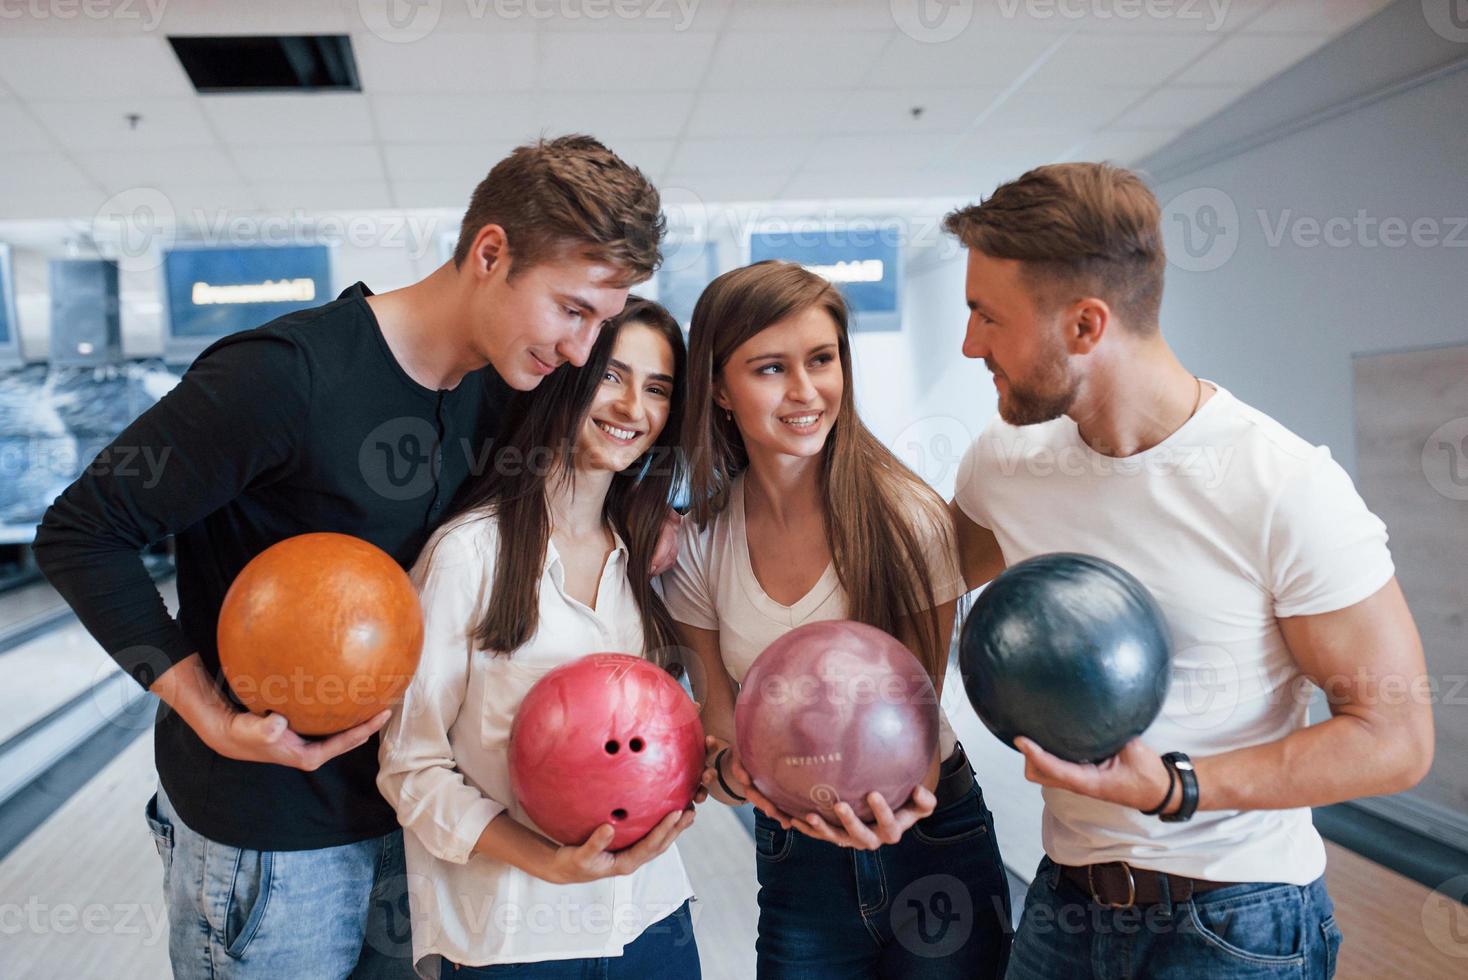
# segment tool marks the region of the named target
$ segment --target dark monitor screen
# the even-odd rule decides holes
[[[895,224],[862,225],[753,231],[750,237],[750,262],[777,259],[795,262],[827,278],[841,290],[852,311],[853,330],[900,330],[900,228]]]
[[[273,248],[209,248],[175,249],[165,254],[165,277],[169,316],[169,332],[172,340],[211,339],[257,327],[290,312],[323,304],[331,299],[329,247],[311,245]]]

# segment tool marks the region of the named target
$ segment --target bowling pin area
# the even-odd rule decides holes
[[[470,194],[494,165],[528,140],[591,134],[657,186],[666,228],[659,268],[630,291],[666,306],[686,336],[699,296],[721,275],[764,259],[795,263],[830,280],[848,303],[853,404],[876,439],[947,502],[961,491],[965,453],[1000,416],[1002,339],[979,351],[967,252],[944,219],[1040,165],[1104,160],[1135,171],[1157,200],[1166,262],[1161,334],[1190,374],[1250,406],[1329,453],[1385,528],[1394,570],[1422,640],[1435,736],[1434,765],[1412,789],[1308,809],[1326,849],[1325,881],[1344,940],[1334,967],[1338,980],[1462,980],[1468,976],[1468,149],[1468,2],[1448,0],[371,0],[0,0],[0,980],[166,980],[172,972],[161,847],[144,816],[158,785],[154,737],[161,701],[118,667],[37,563],[37,529],[60,494],[86,473],[118,473],[151,489],[181,464],[120,439],[219,339],[334,300],[359,282],[381,297],[452,267]],[[1251,684],[1225,650],[1175,644],[1141,583],[1103,568],[1129,613],[1047,661],[1026,660],[1025,640],[1085,625],[1073,598],[975,589],[960,597],[936,704],[971,764],[992,819],[1016,925],[1046,848],[1045,798],[1008,739],[1043,729],[1076,758],[1106,757],[1155,721],[1165,697],[1225,721]],[[707,799],[676,844],[694,894],[690,910],[705,979],[755,980],[759,916],[755,808]],[[514,778],[543,777],[519,804],[567,840],[586,831],[568,796],[590,762],[566,741],[562,702],[595,702],[585,686],[526,721]],[[321,569],[300,569],[288,602],[266,589],[220,616],[219,646],[248,658],[331,643],[272,613],[309,618]],[[393,419],[344,451],[366,477],[379,449],[405,464],[373,489],[396,507],[444,457],[414,419]],[[1001,471],[1062,482],[1129,478],[1126,463],[1076,446],[1036,452],[1022,440]],[[752,766],[827,758],[788,716],[766,715],[740,731],[740,755]],[[1234,447],[1208,445],[1150,459],[1202,485],[1221,513],[1233,507]],[[140,549],[142,565],[171,616],[189,595],[171,533]],[[1187,544],[1082,506],[1057,518],[1107,527],[1155,559]],[[650,670],[668,716],[687,721],[697,677],[606,661],[607,677]],[[871,787],[869,773],[816,770],[790,799],[850,798]],[[403,562],[377,552],[394,584],[399,626],[421,613]],[[883,770],[922,765],[939,737],[936,714],[901,720],[923,730],[912,759],[883,758]],[[703,757],[700,727],[662,732],[690,773]],[[368,711],[293,726],[314,738],[370,718]],[[1312,725],[1332,717],[1325,693],[1302,683]],[[637,805],[682,806],[658,784]],[[604,747],[632,766],[643,742]],[[1115,706],[1098,716],[1055,707],[1096,702]],[[971,616],[988,624],[970,646],[960,639]],[[1037,571],[1039,591],[1075,569]],[[382,591],[359,597],[363,609],[383,613]],[[397,640],[421,648],[421,621]],[[377,692],[400,699],[410,674]],[[634,820],[617,846],[647,830]]]

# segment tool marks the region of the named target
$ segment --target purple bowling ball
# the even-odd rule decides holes
[[[934,686],[918,660],[899,641],[877,628],[851,621],[828,621],[797,627],[770,645],[755,661],[745,677],[735,707],[738,753],[756,788],[785,812],[802,818],[814,809],[833,821],[835,803],[845,800],[864,822],[874,818],[865,796],[878,791],[894,810],[906,802],[927,771],[936,750],[939,722]]]

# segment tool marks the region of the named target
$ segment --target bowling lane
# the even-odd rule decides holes
[[[169,975],[166,922],[159,860],[141,814],[155,784],[151,732],[129,746],[0,864],[0,977],[107,977],[111,980],[156,980]],[[703,961],[703,975],[710,980],[745,980],[754,976],[754,946],[757,915],[753,844],[736,815],[727,807],[715,803],[705,807],[679,844],[697,895],[692,914]]]
[[[120,671],[114,662],[104,654],[83,627],[73,619],[65,625],[42,634],[0,654],[0,665],[3,669],[6,683],[0,686],[0,744],[66,702]],[[171,579],[158,585],[171,612],[177,610],[176,584]]]

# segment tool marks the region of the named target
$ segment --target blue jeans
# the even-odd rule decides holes
[[[760,910],[757,949],[757,976],[774,980],[848,980],[865,977],[922,980],[992,978],[1002,976],[1010,938],[1010,906],[1007,882],[993,831],[993,821],[976,783],[966,794],[946,804],[908,830],[899,843],[868,852],[844,848],[786,830],[759,813],[756,817],[756,844]]]
[[[252,980],[256,978],[398,980],[413,978],[407,887],[401,832],[338,847],[296,851],[257,851],[220,844],[195,833],[177,817],[161,787],[148,805],[146,816],[162,861],[170,930],[169,949],[175,979]]]
[[[1051,980],[1055,978],[1190,980],[1330,980],[1342,939],[1322,878],[1306,886],[1271,883],[1251,883],[1223,887],[1181,902],[1117,909],[1098,907],[1084,891],[1059,875],[1059,867],[1045,857],[1028,892],[1010,960],[1008,980]]]
[[[632,942],[626,945],[621,956],[545,961],[515,964],[500,964],[478,967],[457,965],[443,959],[440,974],[441,980],[495,980],[499,978],[522,980],[697,980],[701,977],[699,958],[688,901],[677,911],[650,925]]]

